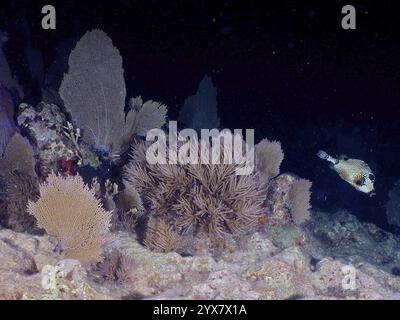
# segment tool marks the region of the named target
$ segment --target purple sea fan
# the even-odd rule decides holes
[[[13,107],[14,107],[12,98],[10,94],[7,89],[0,85],[0,157],[2,157],[4,153],[6,147],[11,138],[14,134],[17,131],[12,118],[13,116]]]

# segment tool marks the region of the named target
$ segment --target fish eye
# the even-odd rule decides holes
[[[372,182],[373,181],[375,180],[375,176],[373,174],[369,174],[369,178]]]
[[[365,184],[365,177],[362,177],[354,181],[357,186],[361,186]]]

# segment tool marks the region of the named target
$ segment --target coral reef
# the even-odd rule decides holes
[[[183,257],[176,253],[159,253],[149,250],[141,245],[131,233],[119,232],[115,235],[118,241],[109,244],[106,252],[115,252],[114,262],[118,260],[121,254],[134,258],[134,262],[124,274],[129,274],[127,280],[120,283],[113,275],[118,268],[103,266],[107,270],[111,270],[111,282],[98,277],[98,271],[83,267],[78,261],[69,259],[59,261],[56,253],[52,251],[52,244],[48,236],[29,236],[4,229],[0,233],[0,296],[4,299],[168,299],[354,299],[400,299],[400,278],[367,263],[357,264],[327,257],[314,261],[303,247],[296,245],[283,249],[277,247],[262,233],[254,233],[239,249],[232,252],[226,252],[217,261],[208,253],[198,256]],[[354,287],[343,287],[349,269],[356,273]]]
[[[178,141],[188,154],[177,156],[189,159],[200,150],[200,165],[182,161],[175,165],[173,152],[168,153],[167,164],[152,164],[146,156],[148,144],[143,138],[150,129],[163,128],[167,117],[167,106],[152,100],[144,101],[141,96],[130,99],[126,107],[126,90],[121,55],[109,37],[102,30],[92,30],[83,35],[69,55],[68,66],[54,66],[54,72],[67,71],[58,87],[43,88],[44,101],[34,106],[27,103],[20,103],[14,124],[14,106],[19,88],[9,69],[0,44],[0,69],[4,71],[0,81],[0,299],[400,299],[400,238],[369,223],[363,223],[347,212],[330,214],[310,209],[311,181],[279,171],[285,155],[280,142],[263,139],[255,147],[255,171],[247,175],[238,175],[237,170],[241,165],[226,161],[228,156],[234,154],[227,144],[216,152],[208,141]],[[194,95],[186,99],[179,115],[180,123],[195,130],[217,128],[221,125],[217,110],[217,91],[209,77],[205,75]],[[396,182],[386,205],[389,224],[400,226],[400,182]],[[27,50],[32,76],[38,83],[43,81],[43,65],[32,63],[43,59],[29,42]],[[254,150],[240,140],[239,150]],[[129,160],[127,152],[131,144],[132,151]]]
[[[67,171],[67,162],[78,162],[83,166],[88,164],[94,167],[100,166],[100,162],[97,156],[91,152],[89,146],[81,142],[74,132],[74,129],[68,121],[64,114],[57,105],[42,102],[35,107],[25,103],[20,104],[17,120],[18,124],[27,135],[38,157],[39,163],[39,169],[42,176],[47,176],[50,172]]]
[[[40,185],[40,198],[35,202],[30,201],[28,204],[28,210],[37,220],[39,225],[43,227],[49,235],[55,236],[58,240],[57,249],[66,253],[66,257],[77,259],[84,263],[95,262],[99,260],[101,255],[103,245],[111,239],[109,233],[111,214],[103,209],[93,190],[87,187],[79,175],[64,177],[52,174],[48,177],[46,182]]]

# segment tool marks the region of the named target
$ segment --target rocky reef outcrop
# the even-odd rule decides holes
[[[53,250],[55,243],[49,236],[33,236],[4,229],[0,230],[0,298],[5,299],[400,299],[400,277],[388,271],[378,258],[378,254],[359,253],[382,243],[390,252],[389,247],[394,251],[399,242],[394,238],[382,242],[384,231],[361,223],[345,212],[328,220],[328,214],[316,213],[314,218],[302,229],[295,227],[268,227],[243,241],[233,250],[227,250],[217,258],[206,252],[195,256],[183,256],[176,253],[157,253],[151,251],[139,243],[133,234],[122,231],[115,233],[115,239],[105,250],[107,269],[100,266],[83,266],[76,260],[64,259]],[[337,237],[347,235],[342,228],[334,229],[335,221],[344,221],[357,228],[365,231],[356,242],[342,240],[334,246],[329,245],[337,238],[325,239],[321,230],[330,229]],[[119,252],[126,259],[114,264],[107,256]],[[110,277],[107,273],[119,271],[119,277]],[[383,255],[384,250],[376,249]]]

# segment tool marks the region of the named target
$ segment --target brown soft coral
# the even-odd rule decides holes
[[[223,164],[223,153],[222,151],[220,164],[163,164],[150,165],[146,160],[146,145],[140,142],[134,146],[132,154],[132,160],[125,168],[124,177],[126,186],[133,186],[142,197],[147,216],[163,221],[174,229],[180,235],[200,237],[200,235],[206,234],[217,242],[229,235],[240,235],[252,230],[263,210],[262,205],[265,198],[265,190],[260,186],[259,181],[255,173],[248,175],[236,175],[235,171],[238,165],[233,164]]]

